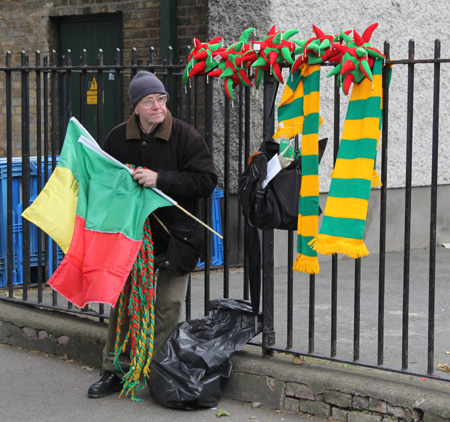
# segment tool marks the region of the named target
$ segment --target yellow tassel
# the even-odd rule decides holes
[[[301,124],[293,126],[291,126],[287,128],[280,128],[279,126],[276,132],[273,136],[273,139],[283,138],[284,139],[290,139],[301,133],[303,123],[301,123]]]
[[[369,251],[365,245],[363,240],[353,239],[348,239],[340,237],[336,237],[320,234],[308,243],[311,248],[317,252],[324,255],[337,254],[337,253],[344,254],[354,259],[360,258],[369,255]]]
[[[310,257],[303,255],[299,253],[293,265],[293,270],[304,273],[313,274],[318,274],[320,270],[319,262],[318,261],[317,257]]]
[[[373,173],[373,174],[371,182],[371,187],[381,187],[382,185],[381,179],[380,178],[376,170],[374,168]]]

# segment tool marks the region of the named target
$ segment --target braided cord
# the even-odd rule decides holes
[[[119,361],[120,354],[125,352],[126,346],[130,340],[130,369],[122,377],[123,387],[119,397],[130,394],[132,401],[142,401],[135,397],[135,391],[144,387],[149,373],[153,352],[154,328],[154,259],[152,235],[149,218],[148,217],[144,225],[143,241],[138,255],[119,299],[118,320],[116,335],[114,355],[114,364],[117,370],[124,372],[121,367]],[[119,344],[125,320],[125,313],[129,316],[130,322],[126,336],[122,344]]]

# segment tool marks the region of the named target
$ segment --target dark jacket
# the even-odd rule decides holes
[[[198,217],[199,211],[199,198],[205,198],[210,195],[217,183],[217,177],[212,157],[202,136],[189,124],[173,117],[168,110],[165,121],[154,129],[151,134],[146,134],[140,129],[137,116],[133,114],[128,121],[117,126],[107,135],[104,150],[123,163],[144,167],[158,172],[157,187],[173,199],[182,207]],[[152,214],[151,221],[152,236],[154,244],[154,255],[166,254],[165,258],[160,265],[175,271],[188,272],[194,269],[198,261],[202,247],[204,230],[200,224],[175,206],[158,209]],[[161,225],[160,220],[171,234]],[[154,219],[154,213],[158,218]]]

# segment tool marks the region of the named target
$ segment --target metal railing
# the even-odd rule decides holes
[[[127,113],[123,104],[124,88],[138,70],[152,70],[162,79],[171,95],[170,107],[173,114],[193,124],[204,136],[212,152],[219,145],[223,146],[223,156],[215,155],[223,190],[222,216],[224,240],[223,247],[223,265],[216,267],[211,266],[212,242],[210,233],[205,234],[205,266],[194,273],[194,277],[203,276],[203,313],[208,313],[210,296],[217,287],[211,285],[212,278],[217,279],[218,271],[222,280],[220,296],[230,297],[231,292],[249,299],[249,285],[245,254],[245,226],[236,196],[236,176],[231,170],[243,171],[251,150],[252,128],[251,119],[262,121],[262,140],[274,134],[275,106],[278,84],[270,74],[266,73],[263,84],[263,116],[252,115],[252,89],[242,85],[235,89],[236,99],[233,103],[204,76],[195,78],[186,88],[180,79],[185,65],[168,62],[156,65],[152,48],[147,63],[138,63],[134,49],[130,65],[121,65],[120,50],[116,50],[115,63],[106,65],[99,50],[97,65],[87,65],[84,51],[79,65],[73,65],[70,52],[65,55],[62,65],[58,65],[55,51],[41,63],[40,53],[36,52],[35,65],[30,65],[28,55],[22,52],[20,65],[13,66],[8,53],[5,66],[0,67],[1,96],[6,105],[0,118],[5,122],[6,154],[5,184],[2,182],[2,215],[7,219],[2,224],[2,248],[3,294],[1,300],[106,318],[108,313],[103,306],[78,309],[53,292],[49,292],[46,281],[59,260],[57,247],[37,229],[36,252],[32,243],[33,229],[26,220],[21,221],[20,260],[13,246],[18,243],[16,201],[27,204],[32,196],[30,180],[37,179],[36,193],[42,189],[56,163],[61,138],[70,117],[75,114],[84,125],[90,112],[87,96],[89,75],[94,74],[98,83],[96,105],[97,123],[95,136],[101,145],[105,136],[103,90],[105,74],[114,74],[114,89],[112,126],[119,123]],[[381,139],[381,172],[379,249],[377,270],[378,294],[377,307],[370,316],[376,323],[376,363],[365,363],[361,356],[361,301],[367,299],[362,292],[362,282],[366,276],[362,270],[361,259],[354,260],[353,291],[353,334],[351,341],[352,357],[342,357],[338,352],[338,295],[343,287],[337,283],[341,263],[334,254],[331,259],[329,318],[329,352],[318,351],[317,339],[328,335],[318,331],[318,276],[310,275],[307,301],[302,308],[307,319],[306,346],[299,346],[295,334],[300,330],[295,318],[293,261],[294,249],[294,232],[287,233],[286,288],[286,314],[276,315],[276,283],[282,283],[274,273],[274,231],[263,231],[262,265],[263,277],[262,307],[264,326],[261,341],[257,342],[266,356],[278,351],[370,367],[445,379],[435,373],[436,224],[437,218],[440,68],[450,60],[440,58],[440,42],[436,41],[434,59],[418,60],[414,59],[414,42],[410,43],[408,60],[387,60],[384,64],[392,66],[408,66],[406,156],[403,269],[403,288],[398,300],[402,302],[401,368],[395,369],[386,364],[385,355],[387,251],[386,247],[387,215],[389,119],[390,113],[388,73],[385,68],[383,75],[383,123]],[[426,369],[411,370],[409,362],[409,312],[412,167],[414,70],[417,63],[434,67],[433,104],[432,174],[431,178],[429,260]],[[334,92],[334,159],[337,154],[340,136],[340,94],[337,85]],[[73,110],[71,81],[75,75],[79,75],[80,110]],[[20,153],[21,162],[20,175],[20,199],[14,189],[14,157]],[[275,342],[275,334],[281,324],[285,324],[286,347]],[[189,290],[186,305],[186,318],[194,317],[192,285]],[[211,226],[211,199],[204,203],[204,218]],[[22,278],[18,281],[16,267],[20,261]],[[35,160],[36,173],[30,172],[29,162]],[[20,130],[17,124],[17,104],[20,104]],[[215,129],[223,132],[219,140],[215,140]],[[219,107],[222,118],[219,124],[215,118]],[[384,54],[389,57],[389,44],[385,43]],[[233,273],[239,267],[237,285]],[[22,138],[20,147],[14,143],[17,137]],[[232,146],[236,146],[237,154],[232,155]]]

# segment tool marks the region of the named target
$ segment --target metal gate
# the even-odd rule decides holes
[[[386,253],[387,209],[388,134],[390,110],[389,87],[384,74],[384,100],[381,148],[381,174],[383,185],[380,190],[379,253],[370,264],[371,272],[365,274],[362,259],[341,261],[334,254],[324,275],[299,276],[293,273],[294,232],[287,233],[287,261],[281,270],[274,266],[274,231],[263,231],[263,285],[262,304],[264,331],[260,339],[255,340],[266,356],[276,351],[413,374],[447,379],[446,373],[436,373],[435,344],[437,340],[442,344],[444,332],[436,329],[436,279],[449,276],[436,272],[437,253],[444,261],[450,257],[442,250],[437,251],[436,228],[438,213],[438,170],[440,70],[450,59],[440,59],[440,42],[436,41],[434,59],[414,60],[414,44],[410,45],[409,59],[385,61],[387,66],[408,66],[406,156],[402,164],[406,170],[404,221],[404,247],[401,255]],[[151,48],[147,65],[138,65],[134,49],[130,64],[121,65],[120,50],[116,50],[114,65],[104,66],[102,52],[98,52],[98,65],[74,65],[68,52],[64,63],[59,66],[55,51],[44,59],[36,52],[34,65],[30,65],[28,54],[22,53],[20,65],[14,67],[8,53],[5,66],[1,66],[1,100],[6,106],[2,117],[7,148],[2,164],[2,214],[0,267],[3,293],[0,299],[39,307],[89,315],[103,319],[109,316],[104,306],[77,309],[46,287],[46,281],[62,257],[54,244],[41,232],[20,218],[19,205],[27,204],[42,188],[56,164],[60,138],[71,115],[78,113],[82,124],[87,122],[89,79],[97,78],[97,129],[93,134],[101,144],[107,130],[103,121],[103,74],[114,75],[114,125],[121,120],[123,97],[122,80],[125,87],[138,70],[154,71],[163,81],[170,92],[177,92],[176,101],[171,102],[172,113],[196,126],[204,136],[212,152],[220,145],[224,148],[215,158],[221,177],[223,196],[219,199],[223,234],[223,264],[213,265],[213,242],[210,234],[205,234],[205,265],[192,273],[186,308],[186,319],[208,312],[211,295],[249,297],[249,284],[245,253],[245,227],[233,183],[235,171],[242,172],[251,152],[251,118],[262,120],[262,138],[270,137],[274,132],[276,94],[278,86],[274,78],[266,73],[263,84],[262,117],[252,114],[251,88],[240,86],[235,93],[236,99],[233,103],[205,77],[197,77],[188,88],[180,82],[184,65],[172,63],[170,59],[162,64],[157,64]],[[410,247],[411,217],[414,68],[419,64],[432,68],[433,88],[429,95],[433,97],[433,128],[430,197],[429,246],[426,250],[427,260],[423,261]],[[426,351],[411,368],[409,343],[411,270],[419,262],[428,274],[421,311],[426,313],[425,333],[413,339],[426,345]],[[386,316],[389,267],[390,258],[402,261],[400,272],[402,284],[395,297],[400,304],[401,327],[395,335],[395,341],[401,344],[401,364],[386,362],[386,332],[392,322]],[[338,336],[341,312],[338,297],[354,298],[344,306],[352,311],[352,333],[344,338],[352,354],[342,353],[338,346],[343,338]],[[340,133],[339,89],[335,87],[334,155],[338,149]],[[207,224],[212,225],[212,199],[204,202],[204,216]],[[215,137],[217,107],[222,118],[220,140]],[[82,94],[79,110],[73,110],[73,89]],[[294,294],[295,283],[303,285],[302,295]],[[366,351],[362,338],[373,338]],[[374,290],[364,294],[366,279]],[[386,42],[384,54],[389,58],[389,46]],[[326,315],[322,311],[322,299],[326,301]],[[448,325],[448,321],[440,315],[440,324]],[[345,273],[347,278],[343,284],[339,275]],[[76,74],[76,89],[72,83]]]

